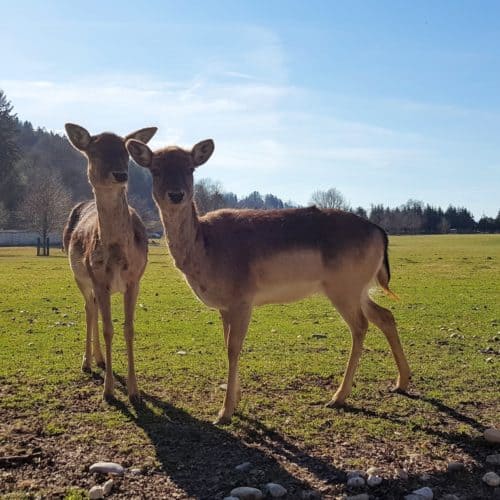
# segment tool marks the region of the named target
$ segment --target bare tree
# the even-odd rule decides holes
[[[129,203],[137,212],[141,218],[146,228],[148,233],[162,233],[163,229],[158,213],[157,209],[150,206],[149,201],[138,195],[134,195],[129,197]]]
[[[37,172],[33,172],[28,181],[28,186],[19,211],[18,216],[21,223],[27,228],[34,230],[40,235],[44,249],[45,247],[49,233],[62,229],[67,218],[71,205],[71,200],[66,188],[62,183],[60,177],[52,172],[45,170],[41,170]]]
[[[194,194],[196,205],[200,214],[204,214],[208,212],[222,208],[225,206],[224,192],[221,184],[208,178],[204,178],[196,182],[194,189]]]
[[[315,205],[321,208],[329,208],[343,210],[348,210],[350,209],[349,205],[344,197],[339,190],[335,188],[331,188],[325,192],[320,190],[316,191],[312,194],[310,203]]]

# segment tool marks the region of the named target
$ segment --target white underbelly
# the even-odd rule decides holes
[[[255,285],[255,293],[253,303],[259,305],[273,303],[283,303],[296,301],[322,291],[322,281],[324,277],[324,269],[322,259],[318,250],[291,250],[278,253],[256,262],[253,268],[253,273]]]
[[[302,282],[292,281],[288,283],[284,283],[266,287],[258,290],[254,296],[253,302],[255,306],[275,303],[285,303],[297,301],[316,293],[321,292],[321,281]]]

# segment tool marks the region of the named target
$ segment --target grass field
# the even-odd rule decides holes
[[[255,310],[241,360],[242,402],[232,425],[223,429],[211,426],[224,396],[219,384],[225,382],[226,364],[219,315],[196,300],[162,245],[150,247],[149,265],[142,283],[136,322],[136,366],[144,407],[133,409],[124,393],[125,357],[120,296],[114,296],[114,367],[117,378],[117,402],[112,405],[101,402],[102,378],[99,369],[91,376],[80,372],[84,343],[85,322],[82,298],[75,285],[65,255],[55,250],[50,257],[36,257],[33,248],[0,248],[0,455],[33,455],[24,463],[0,463],[0,493],[14,499],[34,496],[80,498],[99,479],[87,472],[89,465],[98,460],[110,460],[141,469],[141,473],[116,479],[114,498],[223,498],[236,485],[258,486],[272,480],[286,486],[290,498],[301,498],[303,490],[313,490],[326,499],[367,490],[375,498],[400,498],[414,488],[429,485],[437,498],[448,492],[467,498],[491,498],[494,489],[481,483],[485,457],[495,451],[481,439],[483,428],[500,424],[500,236],[494,235],[391,237],[392,289],[402,298],[396,303],[378,294],[378,302],[393,310],[414,376],[409,396],[393,394],[387,390],[396,377],[396,368],[382,333],[370,327],[349,405],[341,410],[324,409],[341,378],[350,348],[350,333],[325,298],[315,297],[295,304],[268,306]],[[377,465],[384,482],[378,487],[349,491],[344,483],[346,470]],[[463,462],[466,471],[453,475],[445,469],[449,461]],[[251,461],[255,468],[249,473],[236,472],[233,467],[245,461]],[[397,467],[408,469],[408,480],[393,478]],[[314,338],[315,333],[326,334],[326,338]]]

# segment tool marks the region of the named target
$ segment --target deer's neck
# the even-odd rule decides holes
[[[125,188],[118,191],[106,190],[98,190],[94,189],[94,193],[98,216],[98,226],[99,238],[103,245],[121,244],[125,244],[130,240],[133,233],[132,224]]]
[[[160,210],[163,225],[169,249],[177,267],[186,274],[189,274],[195,266],[195,262],[203,250],[200,238],[200,225],[196,208],[194,203],[170,211]]]

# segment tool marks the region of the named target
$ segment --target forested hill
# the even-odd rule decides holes
[[[0,88],[0,229],[29,228],[44,233],[49,230],[60,230],[72,205],[92,196],[86,172],[86,159],[72,147],[65,136],[35,127],[28,121],[19,121],[12,105]],[[368,211],[362,207],[352,208],[339,191],[334,188],[312,193],[310,203],[320,207],[350,210],[383,226],[388,232],[397,234],[442,233],[452,230],[459,232],[500,232],[500,210],[495,218],[483,216],[477,223],[467,208],[450,206],[445,210],[439,207],[433,207],[416,200],[409,200],[406,204],[393,208],[373,204]],[[195,186],[195,197],[199,211],[203,213],[223,207],[273,209],[298,206],[290,200],[286,202],[271,194],[262,195],[255,190],[243,198],[225,191],[220,183],[207,179],[200,179]],[[150,230],[161,228],[151,195],[151,177],[148,171],[131,162],[129,173],[129,201],[140,213]]]

